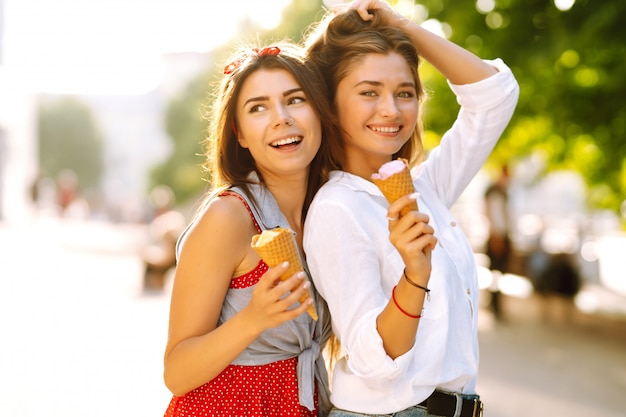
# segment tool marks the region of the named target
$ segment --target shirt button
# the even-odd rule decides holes
[[[471,294],[471,290],[469,288],[466,290],[468,295]]]
[[[452,227],[455,227],[456,226],[456,222],[454,221],[452,221],[451,224]]]

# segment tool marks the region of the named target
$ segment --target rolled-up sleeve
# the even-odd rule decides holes
[[[498,70],[497,73],[487,78],[475,83],[459,85],[448,83],[450,87],[456,95],[458,103],[464,108],[471,112],[484,112],[502,106],[501,111],[512,113],[516,105],[519,93],[519,86],[510,68],[500,59],[493,60],[484,60]],[[507,123],[510,116],[508,117],[503,117],[503,122]]]
[[[479,171],[497,143],[513,114],[519,97],[519,86],[509,67],[500,58],[488,62],[499,71],[490,77],[475,83],[464,85],[449,84],[454,92],[461,107],[457,118],[452,127],[443,135],[439,146],[432,150],[427,159],[419,168],[435,187],[440,198],[449,209],[466,188],[471,180]],[[448,168],[454,166],[454,171]]]

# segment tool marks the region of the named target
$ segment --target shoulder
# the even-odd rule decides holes
[[[185,246],[206,245],[213,241],[226,243],[228,241],[237,241],[239,236],[242,239],[248,239],[252,229],[256,233],[251,216],[243,202],[235,195],[227,194],[213,197],[191,223],[186,237],[185,238]]]
[[[359,204],[359,200],[358,195],[368,195],[364,188],[366,181],[359,178],[354,178],[353,175],[337,171],[337,173],[331,176],[330,180],[321,187],[316,194],[308,211],[314,210],[318,207],[323,206],[350,207]],[[364,183],[358,183],[360,179]]]
[[[206,208],[201,214],[199,221],[202,225],[218,228],[228,227],[228,229],[235,231],[240,227],[244,227],[246,229],[253,224],[251,215],[241,197],[230,191],[228,194],[224,194],[217,196],[208,204]]]
[[[337,197],[342,200],[350,200],[354,194],[363,193],[367,194],[376,193],[377,187],[370,181],[350,173],[342,171],[332,171],[329,179],[320,189],[316,195]]]
[[[205,223],[225,221],[229,222],[239,220],[250,217],[241,196],[234,192],[230,191],[212,197],[198,214],[196,218],[196,223]]]
[[[330,231],[348,228],[352,224],[362,225],[367,224],[370,215],[378,210],[386,210],[387,202],[377,186],[371,182],[355,175],[342,172],[333,176],[318,192],[314,198],[308,211],[306,223],[311,224],[323,224],[326,231]]]

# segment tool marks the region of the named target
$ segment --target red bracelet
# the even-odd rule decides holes
[[[421,315],[413,315],[409,313],[400,307],[395,297],[395,292],[396,286],[394,286],[392,290],[392,299],[395,305],[398,309],[400,311],[405,315],[409,317],[414,319],[418,319],[421,318]]]

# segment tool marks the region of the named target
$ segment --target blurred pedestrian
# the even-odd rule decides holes
[[[303,270],[281,283],[277,280],[287,269],[285,264],[269,269],[251,247],[252,237],[265,229],[284,227],[293,230],[301,250],[303,224],[310,201],[326,176],[320,167],[320,159],[326,156],[326,141],[336,128],[327,98],[318,92],[325,90],[323,77],[304,61],[302,49],[285,42],[263,48],[245,48],[225,67],[223,80],[214,105],[208,143],[210,147],[208,162],[214,191],[206,197],[200,210],[179,240],[178,262],[172,291],[169,333],[165,356],[165,383],[174,395],[165,416],[324,416],[329,408],[327,375],[321,351],[330,331],[325,305],[311,292],[312,298],[299,305],[297,301],[305,291],[313,289]],[[319,318],[315,322],[305,311],[315,302]]]
[[[475,390],[478,362],[477,314],[478,310],[477,269],[470,244],[449,210],[483,164],[511,118],[518,96],[518,85],[509,68],[500,60],[485,61],[395,12],[385,1],[364,0],[353,2],[347,12],[336,15],[311,36],[308,57],[324,72],[342,131],[343,153],[332,154],[340,170],[334,170],[311,204],[305,227],[305,251],[314,282],[330,308],[333,331],[341,345],[340,358],[333,369],[332,390],[333,416],[393,415],[398,416],[480,416],[482,405]],[[416,165],[422,154],[420,123],[420,102],[424,95],[418,71],[419,53],[447,78],[461,106],[457,120],[424,162]],[[406,195],[390,205],[370,178],[383,164],[399,157],[411,161],[413,182],[418,194]],[[419,210],[398,217],[402,208],[417,201]]]
[[[573,255],[566,253],[556,253],[554,254],[549,254],[547,264],[544,270],[538,275],[535,285],[535,289],[538,293],[545,294],[554,294],[571,299],[580,291],[581,281],[578,270],[574,264]]]
[[[57,175],[57,179],[56,183],[57,187],[57,201],[61,214],[65,216],[68,211],[70,206],[79,195],[79,181],[75,171],[68,169],[63,169]]]
[[[508,271],[512,252],[511,243],[510,224],[509,189],[510,179],[508,165],[503,165],[497,179],[490,185],[487,188],[484,195],[485,209],[485,214],[488,221],[489,232],[486,244],[486,254],[490,261],[490,269],[492,273],[492,281],[488,289],[490,296],[489,307],[496,319],[500,319],[502,314],[501,303],[501,293],[499,287],[500,277]]]
[[[149,242],[143,251],[142,256],[144,264],[144,270],[143,287],[144,291],[163,290],[165,286],[167,275],[176,265],[176,242],[186,225],[184,215],[175,209],[175,197],[170,187],[163,185],[159,185],[150,192],[149,198],[153,211],[152,218],[148,226]]]
[[[87,202],[81,193],[79,177],[75,171],[69,168],[59,171],[56,177],[56,195],[58,208],[60,212],[61,217],[73,219],[84,219],[88,217],[90,209]]]
[[[571,323],[576,311],[576,307],[574,303],[574,298],[579,291],[582,284],[580,273],[572,254],[563,252],[549,253],[544,252],[544,265],[533,280],[535,292],[538,294],[542,309],[542,313],[544,322],[558,325]]]

